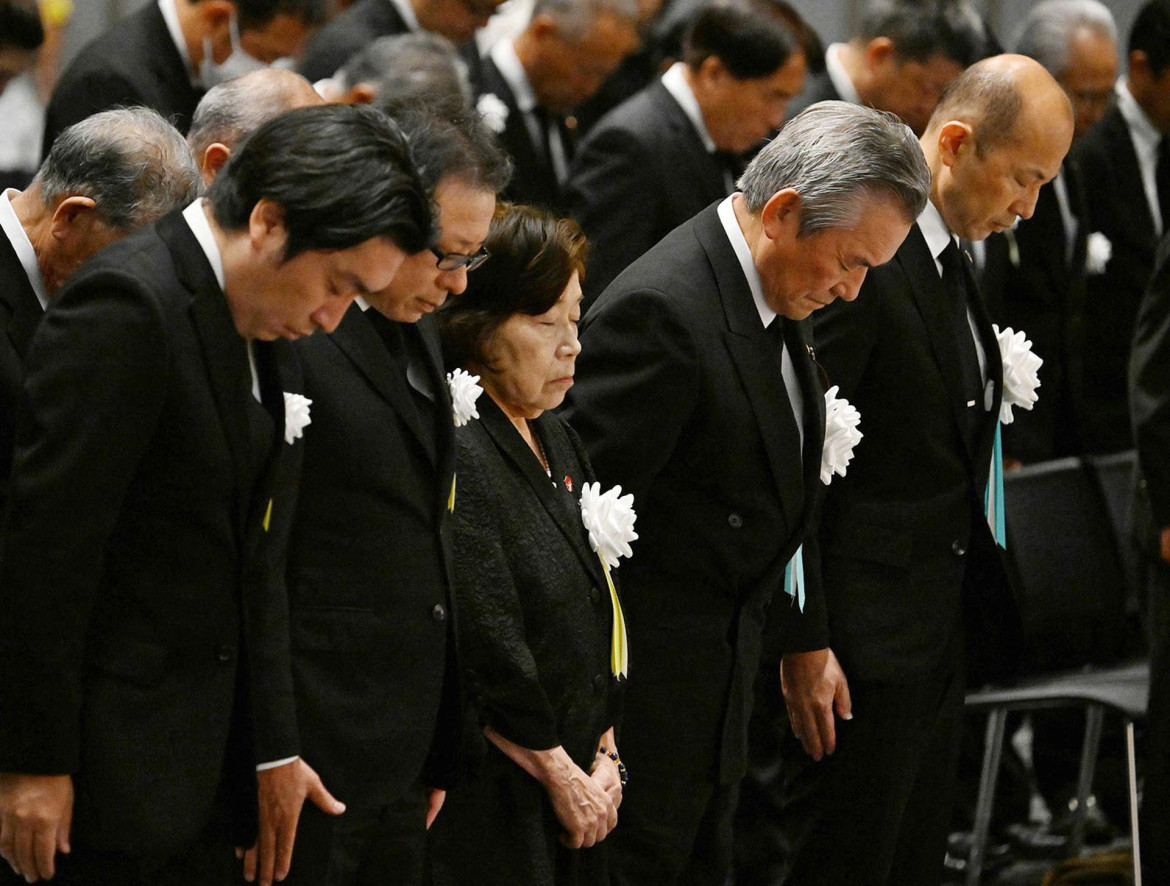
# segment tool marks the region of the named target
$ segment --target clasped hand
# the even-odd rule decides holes
[[[55,874],[55,854],[71,852],[69,841],[74,795],[72,780],[69,775],[34,775],[3,773],[0,777],[0,854],[16,873],[30,883],[43,879],[51,879]]]

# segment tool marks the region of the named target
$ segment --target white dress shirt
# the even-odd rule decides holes
[[[834,88],[842,100],[858,105],[862,104],[860,96],[840,57],[847,44],[835,43],[829,46],[825,54],[826,71]]]
[[[706,126],[699,104],[685,76],[684,70],[686,66],[684,62],[676,62],[661,77],[662,84],[678,104],[691,123],[707,151],[714,154],[718,149]],[[734,177],[729,169],[724,169],[725,184],[728,192],[735,191]]]
[[[1160,236],[1164,228],[1162,210],[1158,202],[1156,175],[1159,147],[1162,137],[1161,132],[1154,126],[1128,89],[1127,82],[1124,78],[1117,82],[1115,89],[1117,96],[1118,109],[1126,123],[1139,165],[1144,190],[1157,233]]]
[[[0,195],[0,227],[11,244],[37,298],[43,311],[48,308],[48,294],[33,246],[11,203],[11,198],[19,196],[21,192],[15,189],[8,189]]]

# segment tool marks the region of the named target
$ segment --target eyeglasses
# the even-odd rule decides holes
[[[490,257],[490,253],[483,247],[473,254],[445,253],[433,246],[429,249],[436,258],[438,270],[451,271],[463,268],[470,272],[480,266]]]

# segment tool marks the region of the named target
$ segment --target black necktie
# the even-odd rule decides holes
[[[975,343],[968,317],[968,301],[970,297],[968,276],[970,272],[963,264],[968,260],[962,256],[953,238],[939,256],[943,271],[943,286],[946,297],[948,316],[958,351],[963,383],[963,397],[966,405],[967,425],[964,429],[969,443],[973,441],[979,417],[982,413],[982,380]]]
[[[1170,136],[1164,136],[1159,143],[1156,168],[1156,181],[1157,195],[1163,230],[1170,229],[1170,213]]]

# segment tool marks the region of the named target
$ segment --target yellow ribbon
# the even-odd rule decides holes
[[[613,615],[611,637],[611,669],[614,676],[620,680],[628,678],[628,640],[624,616],[618,595],[610,573],[610,567],[599,554],[608,585]]]
[[[269,502],[268,502],[265,515],[262,524],[265,532],[269,532],[270,523],[273,507],[273,500],[270,498]]]
[[[448,513],[453,513],[455,505],[456,483],[456,479],[457,475],[453,474],[447,507]]]

